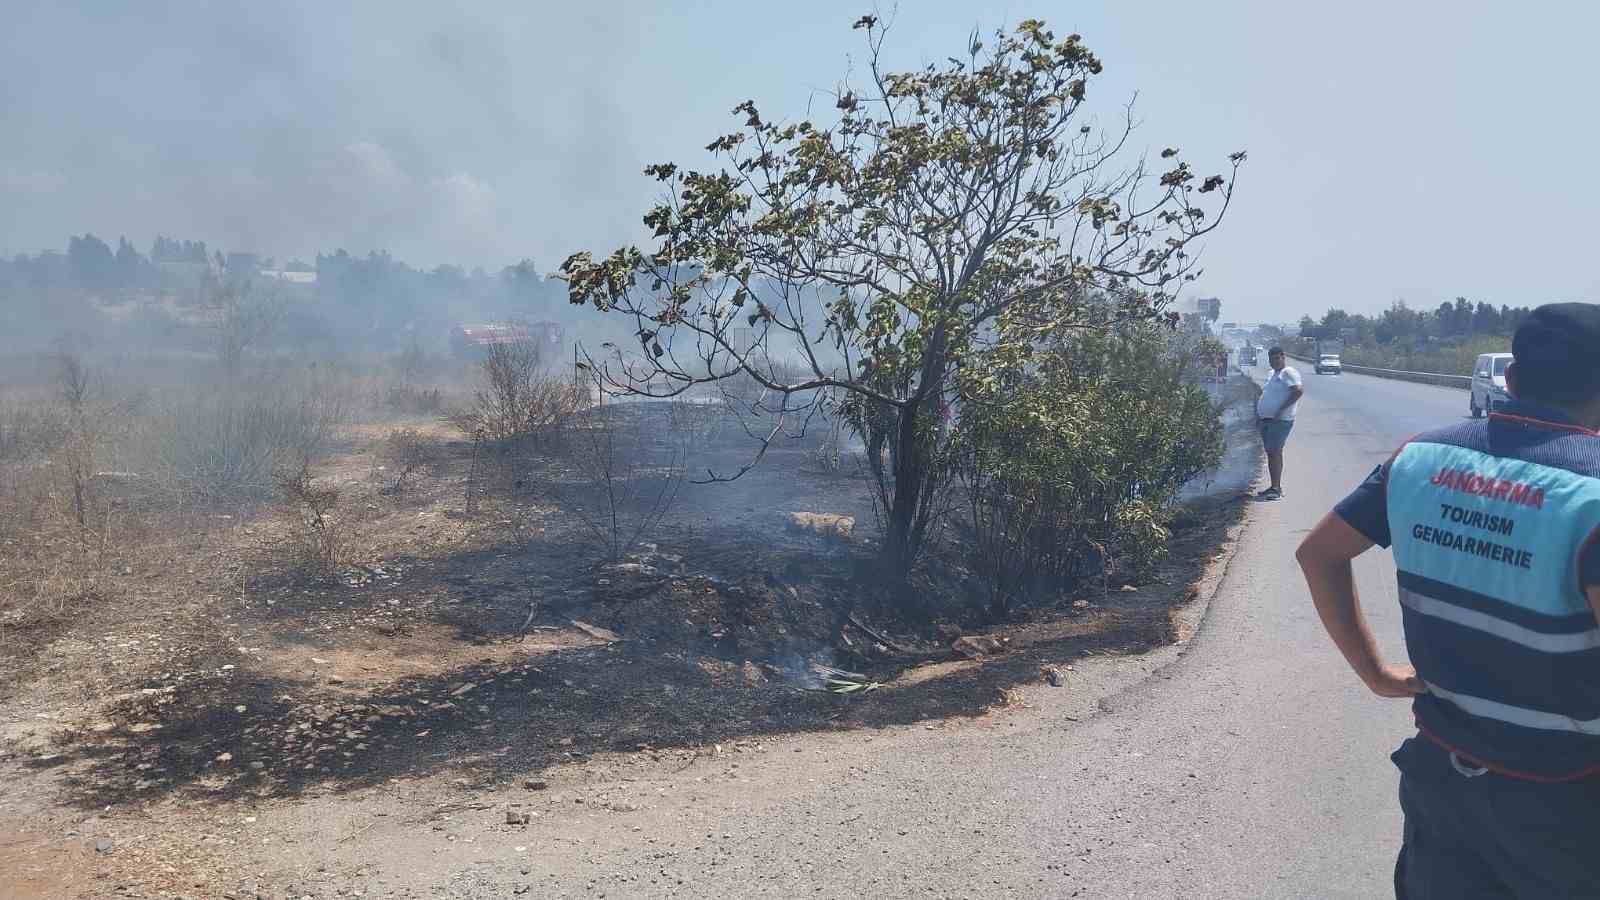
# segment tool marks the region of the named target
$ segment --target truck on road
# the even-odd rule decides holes
[[[1327,339],[1317,340],[1315,355],[1316,362],[1314,367],[1316,374],[1342,374],[1342,364],[1341,357],[1343,344],[1342,340]]]

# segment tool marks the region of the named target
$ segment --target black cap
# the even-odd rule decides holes
[[[1512,339],[1512,350],[1518,371],[1518,381],[1532,394],[1551,393],[1574,395],[1576,391],[1562,390],[1563,385],[1587,393],[1586,388],[1600,380],[1600,304],[1570,302],[1544,305],[1532,310],[1517,329]],[[1581,399],[1575,395],[1561,398],[1575,400]]]

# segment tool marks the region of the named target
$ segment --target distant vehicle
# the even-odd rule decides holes
[[[467,358],[480,358],[488,352],[489,347],[500,344],[521,344],[533,346],[545,360],[552,359],[564,344],[561,326],[553,322],[539,322],[531,323],[514,321],[456,325],[451,331],[451,347],[456,356]]]
[[[1339,340],[1319,340],[1316,344],[1316,362],[1314,367],[1316,374],[1342,374],[1342,363],[1341,358],[1343,342]]]
[[[1253,367],[1257,365],[1257,348],[1249,345],[1245,345],[1239,349],[1239,364],[1243,367]]]
[[[1479,418],[1486,412],[1493,412],[1496,406],[1510,401],[1511,397],[1506,386],[1505,372],[1514,355],[1510,353],[1481,354],[1477,359],[1472,375],[1469,407],[1472,417]]]

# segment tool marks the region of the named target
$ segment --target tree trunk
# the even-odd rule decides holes
[[[935,331],[919,379],[919,390],[927,391],[920,400],[900,408],[896,423],[896,445],[894,449],[893,496],[889,509],[884,549],[886,564],[898,580],[905,581],[920,552],[925,531],[927,511],[924,507],[931,498],[931,480],[940,477],[934,469],[938,437],[938,428],[918,429],[930,406],[935,416],[948,363],[946,357],[947,338],[941,327]]]
[[[915,525],[921,492],[920,485],[923,477],[922,450],[918,445],[916,429],[918,407],[908,406],[900,410],[896,422],[897,432],[894,451],[893,489],[883,549],[888,570],[901,582],[909,575],[918,550],[914,541]]]

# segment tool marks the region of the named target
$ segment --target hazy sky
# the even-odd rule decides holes
[[[410,263],[499,266],[527,256],[548,272],[575,248],[609,249],[640,234],[639,218],[657,190],[639,171],[653,161],[703,162],[703,145],[733,124],[727,110],[752,97],[769,117],[800,118],[814,93],[832,88],[863,48],[850,24],[870,2],[410,2],[311,3],[9,0],[0,18],[0,253],[63,247],[68,233],[125,234],[145,250],[156,233],[285,257],[337,247],[388,250]],[[901,2],[890,51],[901,66],[957,55],[974,24],[988,30],[1032,16],[1081,35],[1107,66],[1091,97],[1108,120],[1137,90],[1140,149],[1179,145],[1203,172],[1221,168],[1227,151],[1250,151],[1230,220],[1207,243],[1201,293],[1224,297],[1224,319],[1287,319],[1334,304],[1372,312],[1399,298],[1427,306],[1458,294],[1508,304],[1600,297],[1589,239],[1600,196],[1592,158],[1600,137],[1592,43],[1600,25],[1600,4],[1239,0],[1124,2]]]

